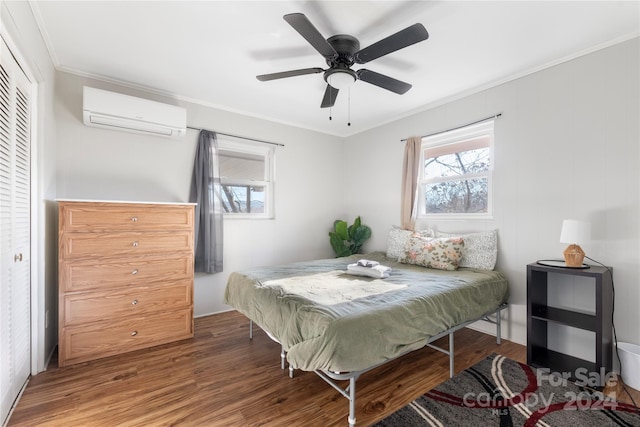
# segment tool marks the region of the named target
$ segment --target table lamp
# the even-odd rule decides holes
[[[566,267],[582,267],[585,254],[579,244],[587,242],[591,239],[591,227],[589,222],[581,221],[570,219],[564,219],[562,226],[560,241],[562,243],[567,243],[570,245],[563,251]]]

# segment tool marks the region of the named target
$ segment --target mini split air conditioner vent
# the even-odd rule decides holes
[[[109,129],[169,137],[180,137],[186,134],[186,112],[184,108],[126,95],[93,88],[85,86],[83,90],[83,121],[85,125]]]

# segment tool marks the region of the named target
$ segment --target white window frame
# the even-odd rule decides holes
[[[494,120],[467,126],[462,128],[449,131],[423,138],[420,157],[420,170],[418,178],[417,211],[417,218],[424,220],[428,219],[433,220],[452,219],[459,220],[480,219],[484,220],[493,218],[493,171],[495,162],[494,159]],[[490,163],[488,172],[464,175],[468,178],[482,178],[486,177],[488,181],[487,208],[487,212],[479,213],[465,213],[461,212],[448,214],[438,213],[427,213],[425,203],[426,187],[433,182],[442,182],[442,179],[427,179],[424,174],[425,154],[426,149],[438,147],[453,146],[457,144],[463,146],[464,142],[470,139],[477,138],[486,135],[489,137],[489,153]],[[452,179],[460,179],[457,177],[452,177]]]
[[[275,146],[264,144],[253,143],[243,140],[237,140],[227,136],[218,138],[218,150],[230,151],[245,154],[257,155],[264,158],[265,166],[265,180],[261,181],[255,180],[245,180],[239,179],[227,180],[221,176],[221,184],[234,185],[241,185],[260,186],[265,188],[264,213],[224,213],[225,220],[230,219],[275,219],[274,198],[275,168]]]

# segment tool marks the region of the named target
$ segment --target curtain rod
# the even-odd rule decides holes
[[[497,113],[497,114],[469,123],[452,128],[437,132],[426,135],[422,135],[421,138],[424,138],[432,136],[451,131],[459,129],[486,121],[493,119],[498,118],[503,114],[501,113]],[[401,140],[401,142],[406,142],[407,140],[406,138]]]
[[[226,136],[238,138],[257,142],[269,144],[283,147],[285,146],[284,144],[267,141],[253,138],[230,134],[216,131],[211,131],[217,134],[218,134]],[[190,129],[198,131],[207,130],[205,129],[197,128],[195,127],[187,126],[188,129]]]

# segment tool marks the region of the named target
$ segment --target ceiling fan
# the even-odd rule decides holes
[[[351,67],[354,63],[363,64],[416,43],[426,40],[429,36],[427,31],[422,24],[416,23],[361,50],[359,40],[351,35],[339,34],[325,39],[304,14],[300,13],[284,14],[284,19],[324,57],[329,68],[307,68],[261,75],[256,76],[259,81],[266,81],[309,74],[324,73],[324,79],[327,85],[320,108],[332,107],[335,103],[339,90],[346,88],[358,80],[369,83],[398,94],[405,94],[412,86],[409,84],[382,74],[366,69],[353,70]]]

